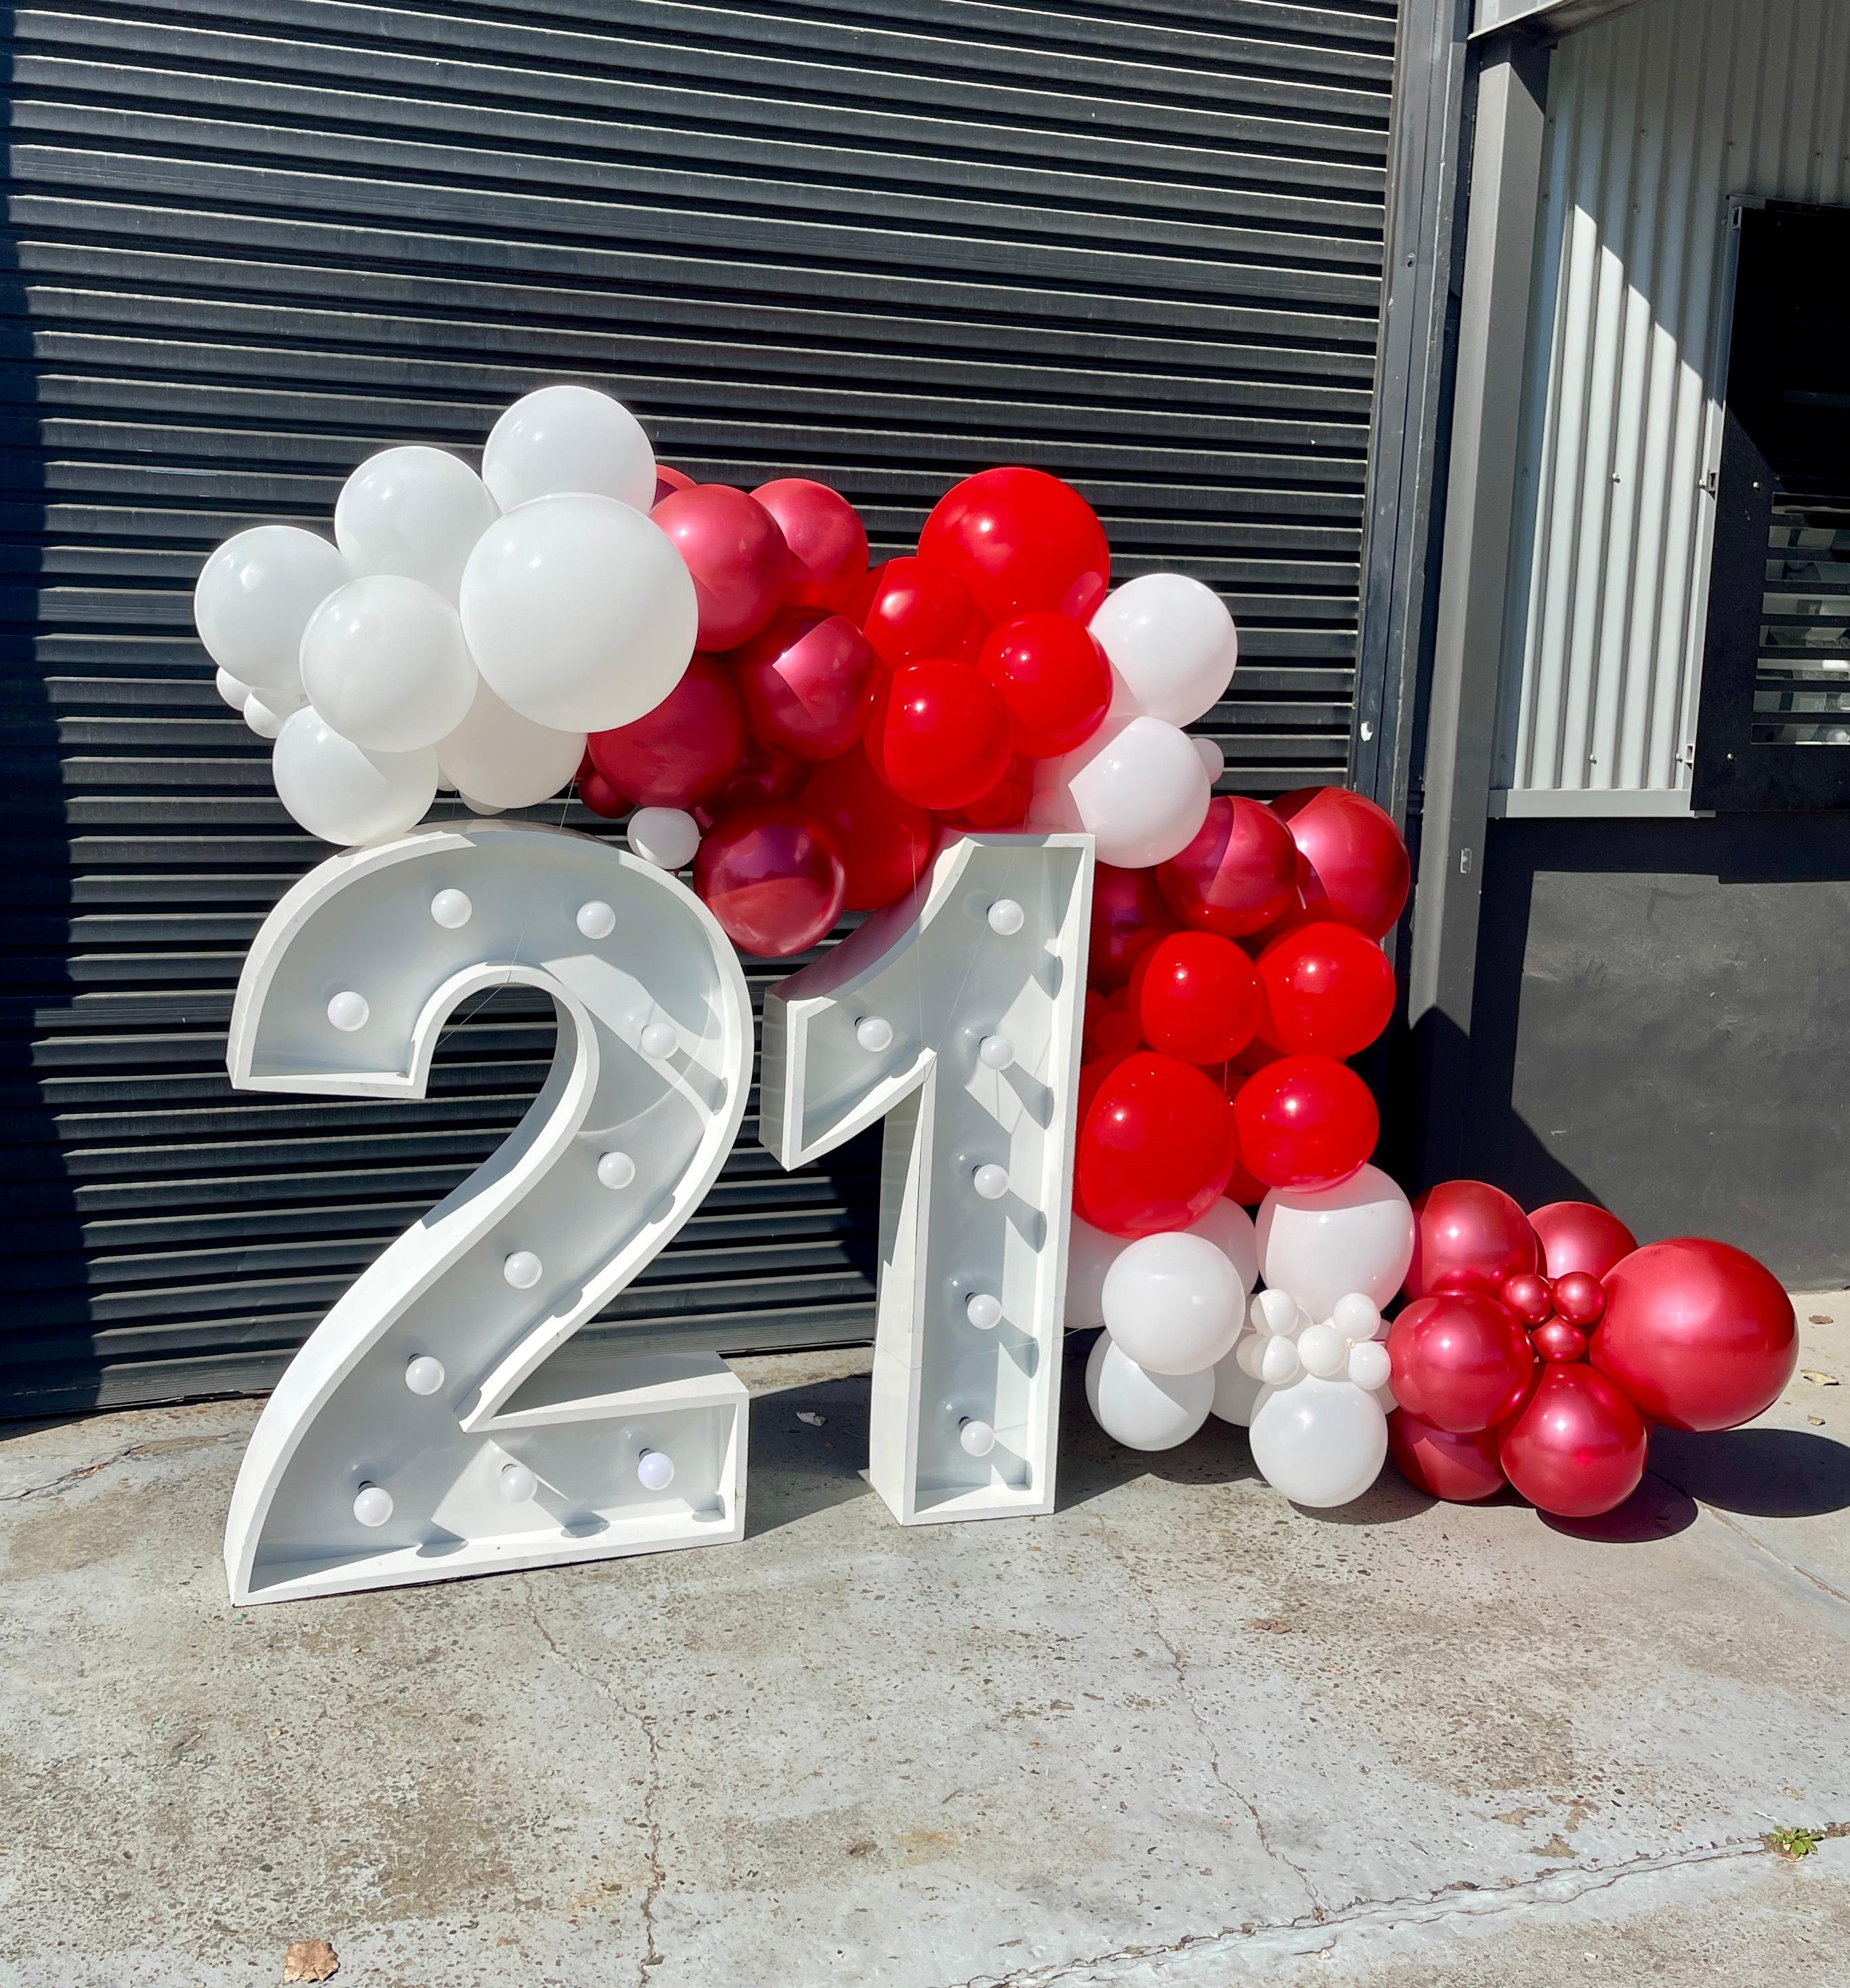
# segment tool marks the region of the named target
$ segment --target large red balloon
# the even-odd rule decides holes
[[[731,677],[709,657],[696,654],[674,689],[657,706],[631,724],[591,734],[586,745],[595,769],[611,788],[638,805],[688,808],[718,793],[739,773],[747,743],[744,714]]]
[[[1138,1023],[1126,1007],[1108,1001],[1095,990],[1088,990],[1085,999],[1082,1052],[1083,1060],[1089,1065],[1105,1058],[1113,1064],[1145,1046]]]
[[[765,749],[748,738],[744,759],[732,779],[711,800],[696,805],[693,811],[703,833],[721,816],[745,806],[794,801],[812,769],[810,763],[791,755]]]
[[[1260,803],[1240,796],[1211,798],[1201,830],[1181,854],[1156,867],[1161,893],[1176,918],[1193,927],[1234,938],[1259,931],[1289,910],[1296,901],[1297,850],[1288,828],[1276,814]]]
[[[1631,1401],[1602,1375],[1582,1363],[1558,1363],[1546,1367],[1521,1412],[1503,1433],[1499,1454],[1502,1468],[1517,1490],[1541,1510],[1566,1518],[1587,1518],[1613,1510],[1630,1496],[1642,1478],[1648,1445],[1648,1430]]]
[[[988,792],[1006,773],[1011,758],[1007,713],[989,684],[976,670],[947,658],[930,658],[896,672],[879,698],[867,733],[869,760],[895,793],[921,808],[950,811],[967,806]]]
[[[1108,1070],[1092,1097],[1079,1132],[1075,1168],[1075,1203],[1082,1215],[1095,1226],[1120,1237],[1134,1238],[1187,1226],[1206,1213],[1223,1192],[1235,1163],[1236,1146],[1231,1114],[1220,1088],[1198,1070],[1167,1056],[1139,1050]]]
[[[860,615],[869,641],[882,662],[893,671],[930,658],[946,657],[974,662],[982,641],[984,622],[967,590],[954,576],[939,570],[914,556],[887,560],[869,576],[866,600]]]
[[[1125,986],[1137,960],[1176,925],[1151,870],[1122,868],[1102,862],[1095,864],[1087,980],[1092,986],[1109,992]]]
[[[763,630],[779,609],[790,576],[790,554],[776,520],[753,498],[729,485],[715,484],[694,487],[670,495],[656,505],[651,519],[674,543],[694,579],[698,610],[697,647],[707,652],[732,649]]]
[[[930,815],[894,795],[878,778],[859,748],[815,768],[801,792],[801,810],[825,828],[842,857],[846,874],[845,908],[852,911],[870,910],[892,904],[910,891],[929,866],[937,833]]]
[[[745,952],[765,958],[783,958],[814,946],[833,928],[844,906],[845,872],[841,857],[825,831],[795,807],[774,804],[741,810],[717,821],[702,838],[694,864],[694,887],[736,945]]]
[[[1379,946],[1349,926],[1324,921],[1295,928],[1271,941],[1259,958],[1258,972],[1265,994],[1268,1036],[1288,1052],[1319,1053],[1342,1060],[1358,1054],[1377,1039],[1392,1017],[1396,991],[1393,969]]]
[[[1591,1360],[1651,1419],[1684,1431],[1717,1431],[1752,1420],[1775,1401],[1794,1371],[1798,1352],[1794,1307],[1778,1280],[1756,1259],[1729,1245],[1700,1239],[1678,1239],[1647,1245],[1626,1257],[1605,1276],[1606,1310],[1592,1338]]]
[[[943,814],[944,824],[954,828],[992,831],[1016,827],[1023,823],[1032,798],[1033,783],[1031,762],[1014,756],[994,785],[961,809]]]
[[[728,656],[751,733],[758,743],[813,762],[833,758],[855,743],[868,722],[876,662],[865,636],[843,616],[780,615],[761,634]]]
[[[849,501],[824,485],[803,478],[784,478],[760,485],[751,495],[775,520],[788,546],[791,561],[786,604],[829,614],[848,607],[868,571],[868,543],[864,526]]]
[[[1112,691],[1110,665],[1101,646],[1080,622],[1065,614],[1040,613],[1017,617],[993,630],[982,647],[977,664],[994,688],[1008,712],[1014,749],[1032,759],[1072,752],[1097,730],[1110,704]]]
[[[1612,1266],[1639,1246],[1630,1231],[1616,1216],[1594,1204],[1564,1200],[1532,1210],[1528,1219],[1541,1241],[1544,1256],[1545,1273],[1551,1280],[1581,1272],[1602,1280]]]
[[[1534,1374],[1535,1357],[1521,1323],[1500,1303],[1474,1293],[1444,1293],[1417,1300],[1400,1311],[1386,1337],[1395,1398],[1400,1406],[1439,1428],[1460,1435],[1482,1432],[1506,1419],[1517,1410]]]
[[[1470,1290],[1494,1297],[1511,1276],[1535,1273],[1541,1265],[1541,1246],[1521,1209],[1510,1196],[1487,1183],[1462,1179],[1436,1185],[1415,1200],[1416,1247],[1403,1288],[1411,1299],[1443,1290]]]
[[[1379,1112],[1363,1080],[1344,1064],[1318,1056],[1291,1056],[1268,1063],[1241,1086],[1234,1101],[1240,1156],[1252,1173],[1275,1188],[1305,1188],[1335,1185],[1351,1175],[1368,1161],[1379,1138]]]
[[[1109,551],[1103,528],[1087,502],[1071,486],[1040,470],[1012,466],[988,470],[955,485],[935,505],[920,536],[919,556],[962,581],[984,616],[992,623],[1037,611],[1054,611],[1087,620],[1104,597],[1109,583]]]
[[[581,772],[577,777],[577,789],[579,800],[591,813],[604,819],[618,819],[630,812],[633,803],[594,770]]]
[[[1474,1503],[1492,1496],[1507,1483],[1498,1456],[1499,1435],[1494,1428],[1462,1434],[1442,1429],[1400,1408],[1387,1418],[1389,1454],[1403,1476],[1419,1490],[1447,1502]]]
[[[1296,880],[1306,908],[1315,917],[1333,918],[1379,938],[1394,927],[1410,890],[1411,874],[1407,847],[1391,816],[1367,797],[1344,789],[1325,787],[1295,790],[1278,797],[1271,805],[1287,826],[1302,860]]]
[[[1197,1065],[1220,1064],[1250,1042],[1261,1014],[1261,999],[1258,977],[1249,957],[1231,941],[1207,932],[1186,932],[1162,938],[1137,963],[1133,972],[1133,998],[1143,1036],[1152,1048]]]

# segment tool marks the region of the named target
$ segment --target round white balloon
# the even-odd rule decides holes
[[[1399,1288],[1412,1260],[1415,1225],[1409,1202],[1400,1188],[1379,1167],[1366,1165],[1336,1186],[1314,1189],[1270,1191],[1261,1205],[1257,1226],[1261,1269],[1268,1285],[1288,1292],[1315,1320],[1329,1319],[1342,1297],[1355,1292],[1384,1307]]]
[[[1160,573],[1140,576],[1109,594],[1094,614],[1089,627],[1112,664],[1116,679],[1110,718],[1144,715],[1184,726],[1204,715],[1225,694],[1237,661],[1238,645],[1234,624],[1225,605],[1211,590],[1183,574]]]
[[[303,631],[316,607],[351,576],[340,553],[323,538],[292,526],[269,524],[240,532],[219,546],[207,560],[194,588],[194,622],[204,645],[216,664],[251,689],[300,691],[299,650]]]
[[[1244,1345],[1256,1343],[1250,1334],[1217,1364],[1214,1371],[1214,1385],[1211,1412],[1219,1419],[1243,1427],[1249,1425],[1264,1383],[1240,1357]]]
[[[302,706],[305,699],[287,691],[270,691],[261,693],[252,691],[245,697],[241,712],[250,730],[260,738],[272,740],[278,737],[286,719]]]
[[[444,451],[421,445],[388,448],[365,460],[350,475],[336,500],[333,520],[336,542],[353,575],[391,574],[419,580],[454,604],[469,553],[500,510],[480,477],[461,459]]]
[[[1226,771],[1225,752],[1214,740],[1197,735],[1190,735],[1192,745],[1200,759],[1211,786],[1218,781]]]
[[[1065,1329],[1073,1331],[1103,1324],[1103,1280],[1112,1264],[1130,1245],[1126,1240],[1098,1229],[1075,1213],[1071,1215],[1065,1307]],[[1252,1221],[1244,1209],[1221,1197],[1182,1233],[1205,1237],[1223,1251],[1234,1267],[1244,1293],[1250,1293],[1258,1280],[1257,1242]]]
[[[337,731],[370,750],[404,752],[435,745],[464,720],[479,681],[455,610],[444,597],[417,579],[378,573],[349,582],[320,605],[305,631],[302,647],[302,681],[311,703]]]
[[[349,845],[378,840],[407,831],[420,820],[434,799],[437,775],[437,756],[428,749],[407,753],[371,753],[333,729],[311,705],[290,715],[282,726],[272,752],[272,769],[277,793],[291,816],[309,832],[332,843]]]
[[[1030,820],[1035,826],[1093,834],[1099,860],[1121,867],[1148,867],[1177,855],[1194,838],[1205,818],[1212,791],[1207,771],[1189,738],[1173,725],[1154,717],[1136,716],[1126,720],[1107,720],[1083,746],[1059,759],[1038,763]]]
[[[221,668],[217,670],[214,677],[214,688],[220,698],[231,708],[241,713],[252,692],[252,686],[244,683]]]
[[[1386,1344],[1379,1340],[1366,1340],[1354,1346],[1349,1351],[1346,1364],[1346,1378],[1353,1384],[1372,1393],[1388,1386],[1391,1380],[1391,1358]]]
[[[1208,1239],[1180,1232],[1156,1233],[1130,1242],[1106,1273],[1102,1295],[1106,1327],[1125,1355],[1149,1372],[1172,1375],[1196,1373],[1211,1367],[1231,1350],[1242,1325],[1245,1295],[1235,1269],[1225,1254]]]
[[[1095,1419],[1113,1439],[1132,1449],[1148,1452],[1168,1449],[1184,1442],[1202,1427],[1211,1408],[1215,1383],[1212,1370],[1179,1375],[1149,1373],[1130,1360],[1114,1344],[1109,1333],[1101,1334],[1089,1357],[1085,1376],[1087,1398]]]
[[[677,871],[693,861],[700,846],[701,833],[697,820],[684,810],[650,806],[637,809],[630,815],[626,827],[627,840],[632,851],[644,860],[668,871]]]
[[[1348,1381],[1307,1377],[1288,1386],[1269,1390],[1258,1401],[1250,1424],[1250,1442],[1255,1464],[1266,1480],[1295,1503],[1323,1509],[1347,1503],[1362,1496],[1376,1480],[1388,1454],[1386,1415],[1374,1396]]]
[[[535,804],[558,793],[573,776],[583,757],[586,736],[582,731],[561,731],[539,725],[508,708],[486,682],[478,680],[469,710],[460,724],[437,744],[437,755],[443,776],[458,790],[474,812],[486,814]]]
[[[671,540],[643,513],[605,495],[562,495],[542,498],[508,513],[486,532],[468,560],[461,590],[461,623],[481,675],[511,709],[556,730],[589,732],[626,725],[653,709],[678,684],[694,653],[698,609],[691,576]]]
[[[640,424],[627,408],[609,396],[579,385],[555,385],[531,392],[511,404],[497,420],[484,446],[482,478],[496,502],[506,511],[537,498],[564,493],[587,493],[608,496],[645,512],[653,505],[657,479],[653,451]]]
[[[1237,1203],[1219,1196],[1204,1214],[1182,1232],[1207,1238],[1222,1250],[1234,1266],[1242,1288],[1241,1309],[1243,1315],[1247,1299],[1260,1280],[1256,1231],[1252,1217]]]

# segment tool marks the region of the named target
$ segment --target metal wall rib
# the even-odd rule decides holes
[[[552,1040],[549,1009],[504,995],[450,1033],[425,1105],[245,1099],[225,1084],[222,1033],[242,952],[265,910],[323,850],[292,830],[271,790],[265,749],[217,701],[189,622],[191,580],[212,543],[262,516],[323,525],[344,474],[373,448],[420,439],[473,453],[497,408],[529,386],[564,377],[606,384],[643,414],[663,457],[708,480],[814,474],[851,494],[885,551],[907,546],[932,499],[958,475],[1001,460],[1040,463],[1073,477],[1103,512],[1124,573],[1174,563],[1217,584],[1241,623],[1244,658],[1234,696],[1210,718],[1238,787],[1262,792],[1343,774],[1348,746],[1364,451],[1374,350],[1394,7],[1386,0],[1313,6],[1227,0],[1212,11],[1156,0],[1041,9],[966,0],[829,0],[746,12],[676,0],[478,0],[443,9],[285,0],[83,5],[13,13],[0,315],[6,333],[4,544],[5,1108],[0,1208],[14,1286],[0,1331],[0,1398],[27,1411],[264,1384],[356,1269],[503,1137],[531,1095]],[[873,1156],[866,1141],[790,1178],[755,1148],[751,1121],[719,1188],[616,1315],[738,1347],[861,1337],[872,1320]]]

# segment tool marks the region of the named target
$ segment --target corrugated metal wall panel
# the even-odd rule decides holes
[[[1544,221],[1528,362],[1528,431],[1523,455],[1496,786],[1523,796],[1563,793],[1687,794],[1701,651],[1713,503],[1704,490],[1722,385],[1727,205],[1730,195],[1850,202],[1850,10],[1838,0],[1657,0],[1656,4],[1565,39],[1552,57]]]
[[[245,1099],[224,1082],[222,1034],[244,948],[275,896],[324,851],[293,830],[273,797],[265,749],[216,699],[189,623],[191,581],[211,544],[258,516],[322,526],[348,469],[377,447],[420,439],[474,454],[496,410],[532,385],[564,377],[607,385],[643,414],[663,458],[710,480],[815,474],[860,504],[882,551],[909,546],[931,500],[957,476],[998,460],[1038,462],[1074,477],[1103,512],[1124,573],[1179,563],[1220,587],[1241,623],[1244,659],[1234,695],[1204,725],[1229,752],[1229,785],[1264,792],[1343,773],[1348,743],[1365,442],[1373,360],[1394,9],[1390,0],[1308,6],[1225,0],[1213,12],[1160,0],[1039,9],[967,0],[836,0],[748,12],[673,0],[487,0],[439,10],[298,0],[16,9],[8,105],[9,225],[0,254],[5,571],[0,581],[7,843],[1,1222],[16,1286],[0,1334],[0,1395],[42,1408],[264,1384],[357,1268],[501,1139],[531,1096],[552,1042],[549,1007],[504,994],[450,1031],[425,1104]],[[717,1190],[613,1315],[644,1331],[696,1332],[731,1347],[854,1338],[870,1329],[876,1145],[867,1140],[788,1178],[754,1146],[751,1121]]]

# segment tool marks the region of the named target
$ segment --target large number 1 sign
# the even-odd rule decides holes
[[[264,1408],[239,1473],[228,1525],[225,1560],[233,1599],[254,1603],[738,1540],[744,1526],[747,1439],[744,1388],[714,1352],[636,1354],[613,1334],[567,1344],[670,1239],[705,1196],[736,1137],[749,1087],[752,1040],[746,986],[730,943],[704,906],[673,876],[588,837],[487,820],[421,831],[332,857],[286,893],[255,940],[239,984],[227,1059],[238,1087],[343,1096],[420,1097],[441,1027],[470,995],[515,983],[549,993],[559,1021],[554,1066],[522,1123],[488,1160],[384,1251],[317,1326]],[[1092,858],[1089,837],[974,836],[947,848],[917,891],[768,999],[762,1090],[764,1141],[791,1166],[887,1117],[870,1476],[904,1523],[1048,1510],[1052,1496],[1062,1293]]]

